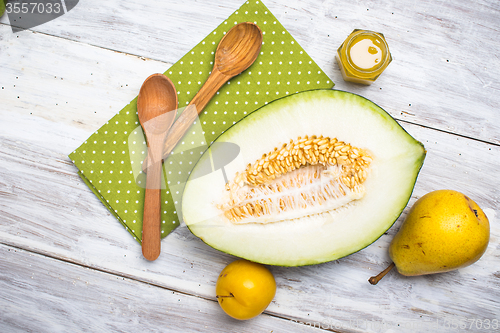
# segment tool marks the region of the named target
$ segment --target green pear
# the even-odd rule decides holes
[[[380,276],[370,279],[371,284],[375,284],[395,265],[399,273],[406,276],[413,276],[446,272],[470,265],[477,261],[485,252],[489,242],[490,232],[489,222],[485,214],[475,202],[465,195],[459,192],[451,190],[437,190],[429,193],[420,198],[410,210],[400,229],[391,242],[389,249],[389,254],[393,262]]]

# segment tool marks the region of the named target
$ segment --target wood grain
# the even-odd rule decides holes
[[[209,248],[195,237],[185,228],[180,228],[163,242],[164,254],[155,264],[149,265],[141,258],[138,246],[85,186],[80,181],[74,168],[64,155],[79,135],[78,127],[60,126],[57,117],[50,121],[37,116],[35,123],[28,117],[13,117],[12,112],[4,111],[1,116],[13,127],[2,139],[0,149],[2,153],[2,200],[1,213],[4,218],[0,230],[2,243],[16,246],[57,258],[185,293],[213,299],[212,291],[218,272],[234,258]],[[309,319],[327,323],[335,319],[337,324],[345,318],[370,318],[374,320],[401,321],[420,318],[421,313],[410,309],[426,310],[436,301],[426,295],[439,295],[440,308],[455,316],[466,314],[478,316],[488,309],[488,316],[499,309],[493,298],[479,301],[472,307],[474,295],[481,295],[481,290],[493,288],[499,283],[496,275],[499,262],[498,253],[491,251],[477,264],[482,275],[478,283],[473,270],[466,271],[466,277],[461,284],[453,282],[454,295],[447,291],[454,279],[445,276],[419,278],[412,280],[393,275],[374,289],[364,289],[369,286],[366,279],[386,264],[389,234],[370,247],[352,256],[329,264],[294,269],[272,268],[279,285],[276,300],[268,310],[275,315],[305,321]],[[428,154],[412,200],[431,190],[446,186],[465,192],[486,209],[488,215],[495,214],[499,197],[497,190],[490,185],[498,182],[493,171],[500,156],[498,147],[484,143],[447,134],[411,124],[403,124],[409,132],[426,145]],[[497,246],[500,234],[497,220],[492,216],[492,245]],[[46,140],[38,144],[36,139],[47,134],[54,141],[60,141],[61,137],[73,138],[57,145],[48,145]],[[25,139],[20,129],[29,125],[33,136]],[[410,287],[420,290],[415,294],[400,292]],[[458,303],[454,294],[465,294],[463,301]],[[8,109],[20,109],[15,99]],[[429,312],[426,318],[434,318]],[[64,112],[59,115],[64,119]]]
[[[0,244],[0,311],[0,331],[9,333],[20,332],[134,332],[146,330],[150,332],[194,332],[207,331],[228,332],[270,332],[277,328],[282,332],[317,332],[320,330],[284,319],[274,317],[265,314],[252,321],[243,323],[228,317],[219,308],[217,302],[207,300],[103,272],[89,269]]]
[[[270,267],[278,282],[278,292],[265,317],[243,323],[229,321],[216,306],[213,291],[218,272],[235,258],[209,248],[182,226],[162,242],[163,255],[152,264],[142,258],[139,246],[80,180],[67,155],[135,96],[148,74],[164,71],[242,3],[235,1],[221,1],[216,5],[191,1],[165,2],[154,0],[146,3],[90,0],[80,3],[69,14],[29,31],[12,34],[8,26],[0,24],[0,114],[3,125],[0,134],[0,234],[0,284],[0,331],[75,331],[87,327],[126,332],[141,324],[151,330],[186,327],[200,331],[208,321],[206,330],[291,332],[309,329],[310,324],[287,326],[291,321],[322,324],[322,330],[349,332],[380,332],[384,322],[399,332],[454,332],[441,325],[437,331],[430,324],[447,320],[500,319],[500,259],[499,184],[497,173],[500,160],[498,75],[500,70],[497,57],[500,4],[494,1],[453,2],[449,1],[357,2],[335,1],[265,1],[268,7],[337,84],[336,88],[358,93],[373,100],[399,119],[405,130],[425,144],[428,154],[409,205],[430,190],[448,188],[464,192],[481,206],[491,221],[491,242],[482,260],[460,271],[408,279],[392,272],[375,287],[366,280],[388,264],[387,247],[408,209],[385,235],[366,249],[340,260],[316,266],[292,268]],[[369,88],[344,83],[333,59],[336,48],[352,29],[361,27],[381,31],[387,38],[394,60],[383,75]],[[170,315],[157,310],[168,303]],[[86,287],[81,281],[91,281],[94,288]]]
[[[148,149],[147,156],[153,162],[148,164],[146,186],[144,198],[143,212],[142,241],[142,252],[145,258],[149,260],[156,260],[160,254],[161,250],[161,210],[162,164],[163,146],[169,130],[174,122],[178,104],[177,92],[174,85],[171,80],[162,74],[156,73],[148,77],[142,85],[137,98],[137,115],[146,137]]]
[[[495,37],[500,29],[500,3],[494,0],[460,1],[434,0],[393,2],[389,0],[373,1],[363,0],[354,2],[346,0],[334,1],[293,0],[286,1],[266,0],[265,4],[299,43],[337,85],[336,89],[358,93],[380,104],[395,118],[488,142],[499,144],[500,123],[497,110],[500,106],[497,96],[500,86],[498,79],[500,63],[496,52],[500,47],[500,40]],[[216,3],[178,0],[166,1],[154,0],[143,3],[114,0],[105,1],[87,0],[60,18],[34,28],[40,32],[101,47],[170,63],[174,63],[244,3],[238,0],[223,0]],[[352,30],[357,28],[368,29],[384,33],[394,60],[375,83],[369,88],[344,82],[334,58],[336,50]],[[0,22],[6,22],[6,16]]]
[[[209,102],[222,86],[227,83],[230,79],[244,71],[253,64],[259,54],[261,48],[263,37],[262,32],[258,26],[251,22],[243,22],[231,28],[219,43],[216,50],[213,68],[205,83],[204,83],[176,121],[169,132],[165,142],[162,155],[164,160],[167,158],[204,109]],[[148,159],[143,165],[143,169],[151,163]]]

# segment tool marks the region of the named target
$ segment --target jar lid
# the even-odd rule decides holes
[[[390,58],[390,54],[388,46],[383,35],[372,31],[364,30],[355,30],[348,39],[345,44],[346,59],[349,66],[358,71],[364,74],[369,74],[377,72],[386,65]]]

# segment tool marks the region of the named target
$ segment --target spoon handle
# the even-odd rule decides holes
[[[142,252],[144,257],[148,260],[152,261],[158,258],[160,254],[161,248],[160,221],[161,219],[161,185],[162,165],[160,156],[162,152],[162,141],[158,140],[157,142],[150,142],[150,146],[148,150],[148,155],[152,155],[153,162],[148,166],[145,195],[143,219]]]
[[[215,67],[214,67],[208,79],[174,123],[169,131],[163,146],[163,159],[166,159],[171,152],[187,131],[215,94],[228,80],[234,76],[224,75]],[[143,172],[150,172],[146,169],[151,161],[149,154],[143,164]]]
[[[193,123],[222,85],[226,83],[232,76],[223,75],[215,66],[207,80],[182,113],[174,123],[170,131],[169,132],[163,148],[163,159],[167,158],[168,156]]]

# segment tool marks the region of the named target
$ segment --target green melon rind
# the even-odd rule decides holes
[[[402,182],[397,189],[397,198],[393,198],[394,203],[382,217],[374,217],[374,221],[378,222],[376,230],[372,230],[367,236],[349,235],[353,238],[359,237],[336,249],[330,251],[321,229],[311,231],[309,237],[321,237],[317,242],[308,240],[308,244],[292,244],[298,241],[294,237],[308,237],[308,229],[304,230],[304,226],[290,225],[286,228],[296,228],[299,236],[293,235],[293,231],[288,235],[288,229],[268,225],[256,230],[254,226],[236,226],[220,223],[221,217],[216,216],[214,211],[207,213],[213,217],[205,219],[204,214],[210,210],[206,196],[212,197],[217,194],[217,190],[210,191],[211,185],[223,186],[222,174],[213,173],[203,178],[188,182],[184,191],[183,204],[184,221],[191,231],[209,245],[221,251],[260,263],[284,266],[295,266],[316,264],[337,259],[361,250],[375,241],[389,229],[401,214],[410,198],[419,172],[423,164],[425,153],[423,145],[412,137],[385,111],[370,101],[358,95],[336,90],[312,90],[283,98],[265,106],[243,119],[220,136],[215,142],[239,142],[243,148],[257,133],[250,132],[252,128],[258,126],[270,126],[273,130],[268,135],[279,136],[280,117],[294,115],[315,117],[316,125],[321,126],[323,121],[316,119],[322,115],[327,118],[331,116],[328,112],[336,112],[335,122],[340,122],[354,115],[369,117],[371,122],[382,124],[385,133],[394,133],[398,140],[396,146],[402,146],[405,154],[398,159],[397,155],[391,156],[397,163],[400,159],[407,164],[403,165],[406,175],[402,175]],[[321,110],[293,111],[299,106],[316,106],[323,102],[343,110]],[[292,239],[290,246],[304,246],[303,251],[292,256],[286,254],[286,235]],[[236,164],[225,168],[229,178],[237,171],[241,171],[245,164],[241,165]],[[208,161],[210,154],[206,152],[192,171],[196,174],[197,167]],[[322,253],[321,248],[317,251],[311,247],[324,243],[326,252]],[[272,248],[272,243],[278,241],[284,248]],[[274,126],[267,123],[274,118],[279,120]],[[255,232],[263,235],[264,240],[257,239]],[[269,236],[266,231],[279,233],[279,235]],[[254,152],[253,155],[259,158],[262,152]],[[356,144],[340,136],[340,140]],[[349,131],[344,131],[344,136],[349,136]],[[267,152],[269,148],[264,147],[262,151]],[[326,133],[330,136],[335,136],[335,133]],[[339,239],[338,244],[346,240]],[[369,129],[368,125],[364,124],[365,129]],[[350,112],[355,114],[345,116]],[[364,121],[359,118],[359,124]],[[281,132],[288,132],[284,128]],[[301,252],[308,255],[301,256]],[[318,112],[327,112],[319,115]],[[366,230],[360,230],[361,234]]]

